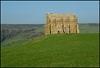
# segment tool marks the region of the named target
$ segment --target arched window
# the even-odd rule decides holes
[[[51,23],[50,25],[50,35],[51,33]]]
[[[64,32],[66,32],[66,27],[64,27]]]

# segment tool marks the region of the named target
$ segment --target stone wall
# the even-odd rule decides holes
[[[79,30],[77,22],[77,17],[75,17],[75,14],[58,14],[46,13],[46,20],[45,31],[45,35],[50,34],[55,34],[62,33],[60,34],[67,33],[79,33]]]

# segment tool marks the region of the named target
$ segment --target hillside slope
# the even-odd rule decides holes
[[[1,66],[4,67],[99,67],[99,34],[97,33],[91,33],[93,34],[89,33],[87,34],[83,33],[85,34],[59,34],[43,36],[39,37],[34,40],[29,41],[23,44],[17,45],[1,48]]]

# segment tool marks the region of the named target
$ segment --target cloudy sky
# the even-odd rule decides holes
[[[55,14],[71,13],[75,13],[78,18],[78,23],[99,23],[99,1],[1,1],[1,23],[4,24],[46,24],[46,13],[49,12]]]

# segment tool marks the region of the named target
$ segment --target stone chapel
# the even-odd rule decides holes
[[[79,33],[78,22],[77,24],[78,18],[74,16],[76,15],[74,14],[58,14],[46,13],[46,20],[45,31],[45,35],[50,34],[57,34],[70,33]]]

